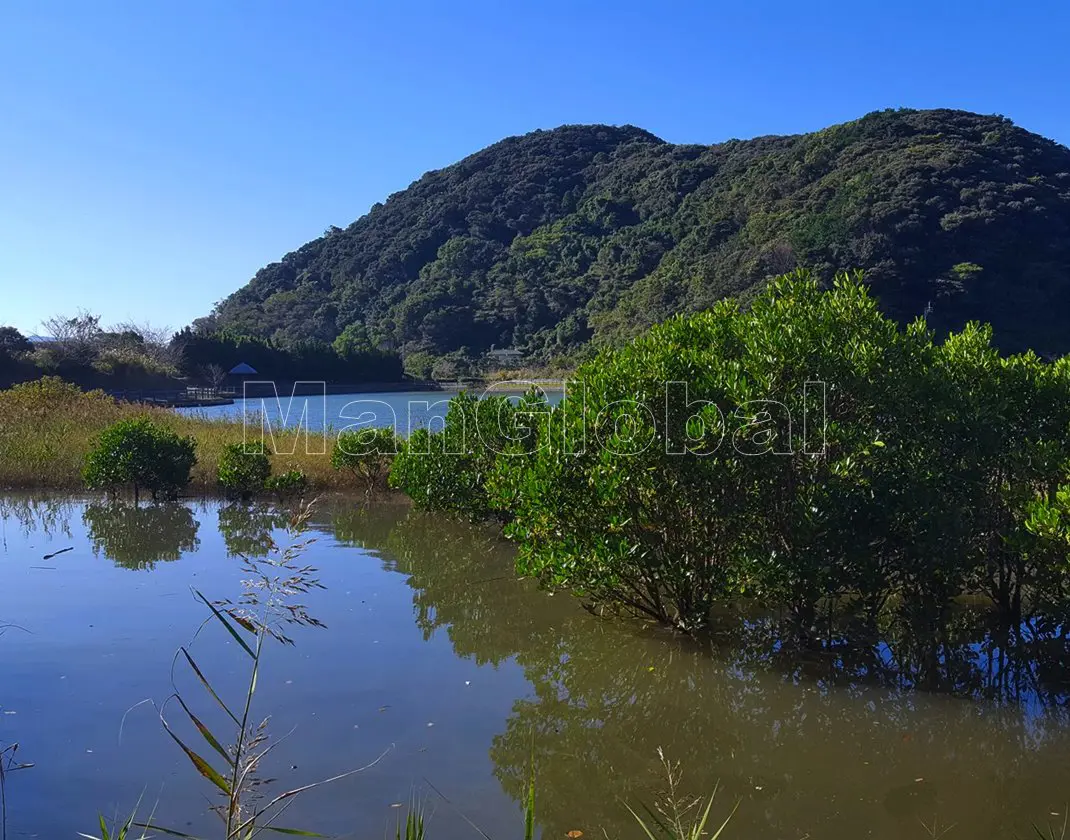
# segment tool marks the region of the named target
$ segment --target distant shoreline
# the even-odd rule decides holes
[[[251,380],[235,387],[235,398],[251,397],[258,398],[274,396],[305,396],[322,394],[335,395],[340,394],[446,390],[439,383],[431,381],[376,382],[360,383],[343,383],[311,381],[269,380]]]
[[[234,399],[249,397],[257,399],[275,396],[310,396],[325,393],[329,395],[375,393],[436,392],[480,391],[506,383],[510,380],[472,380],[438,381],[430,380],[382,383],[328,383],[297,381],[247,382],[244,389],[237,387]],[[535,379],[523,378],[516,380],[556,391],[563,380],[543,378]]]

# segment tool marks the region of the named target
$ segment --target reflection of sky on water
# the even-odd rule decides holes
[[[330,429],[339,430],[351,425],[368,426],[393,425],[398,433],[406,436],[415,428],[438,427],[446,413],[449,399],[456,394],[444,391],[373,393],[298,397],[283,395],[279,398],[238,400],[232,405],[179,410],[184,413],[214,418],[239,418],[259,429],[262,413],[275,428],[301,424],[312,430]],[[548,400],[553,405],[560,400],[561,391],[546,391]],[[497,389],[491,392],[516,396],[515,390]]]
[[[713,638],[698,642],[591,616],[573,597],[547,595],[514,578],[509,547],[492,531],[422,515],[392,501],[367,510],[339,501],[318,510],[308,556],[327,588],[303,599],[329,629],[298,632],[296,647],[272,650],[259,698],[276,735],[291,731],[268,770],[285,784],[307,782],[364,763],[394,745],[379,766],[294,807],[289,822],[330,833],[378,834],[393,827],[395,804],[428,779],[492,836],[509,836],[520,824],[519,808],[533,749],[539,777],[539,820],[550,838],[574,829],[635,835],[619,797],[650,802],[659,787],[656,748],[681,764],[687,790],[698,794],[721,784],[721,810],[742,799],[731,836],[922,837],[920,822],[959,825],[949,837],[1022,837],[1062,808],[1070,781],[1065,642],[1055,630],[1004,639],[963,610],[934,639],[885,639],[866,644],[849,631],[803,642],[785,637],[773,616],[727,621]],[[19,740],[34,769],[18,776],[9,790],[12,826],[51,838],[91,829],[94,815],[160,798],[160,818],[184,830],[204,827],[205,787],[163,733],[152,710],[135,703],[168,695],[171,657],[205,619],[189,588],[232,599],[240,590],[240,555],[262,556],[282,534],[285,515],[269,507],[201,503],[121,509],[106,503],[8,497],[0,503],[3,537],[0,619],[21,626],[0,639],[5,674],[0,691],[0,740]],[[208,633],[194,643],[198,660],[225,692],[241,691],[241,662],[232,643]],[[436,832],[448,839],[471,836],[471,827],[427,792]]]

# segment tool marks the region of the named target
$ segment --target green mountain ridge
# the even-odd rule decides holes
[[[904,322],[924,313],[937,330],[954,329],[973,319],[992,322],[1001,347],[1060,354],[1070,349],[1070,149],[1013,125],[1005,118],[951,110],[886,110],[814,133],[729,141],[709,146],[671,144],[635,126],[571,125],[504,139],[444,169],[429,172],[344,229],[335,228],[259,271],[248,284],[221,302],[202,326],[274,339],[281,344],[310,338],[330,342],[349,324],[362,324],[373,342],[411,353],[517,347],[544,361],[586,344],[617,343],[677,312],[705,309],[724,296],[750,297],[767,277],[802,265],[829,279],[837,269],[861,268],[885,311]]]

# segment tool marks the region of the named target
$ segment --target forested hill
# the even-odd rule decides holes
[[[617,341],[676,312],[706,308],[722,296],[750,294],[768,276],[802,264],[828,277],[838,268],[862,268],[886,311],[903,321],[927,311],[932,326],[947,330],[974,318],[993,322],[1001,346],[1050,353],[1070,351],[1070,149],[1015,126],[1005,118],[948,110],[879,112],[810,134],[729,141],[714,145],[672,145],[637,127],[568,126],[506,139],[442,170],[430,172],[343,230],[336,228],[259,271],[249,284],[222,302],[206,326],[287,341],[312,338],[331,341],[350,323],[365,324],[370,340],[412,353],[517,347],[545,360],[591,341]]]

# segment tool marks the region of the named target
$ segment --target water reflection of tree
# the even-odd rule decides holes
[[[831,687],[874,686],[903,691],[913,690],[972,699],[998,705],[1062,708],[1070,704],[1070,673],[1062,666],[1070,657],[1070,640],[1065,625],[1038,617],[1011,629],[999,622],[986,609],[962,608],[949,611],[940,621],[922,626],[901,621],[892,622],[877,636],[868,628],[847,625],[831,629],[823,639],[803,638],[785,631],[785,625],[771,617],[732,624],[732,629],[721,638],[721,644],[741,664],[773,670],[794,682],[807,681]]]
[[[25,494],[7,496],[0,496],[0,519],[17,522],[24,537],[38,531],[51,540],[60,535],[71,539],[70,520],[74,510],[73,500],[54,496],[37,496]]]
[[[266,557],[275,545],[274,532],[285,528],[290,518],[290,513],[270,506],[235,503],[218,509],[218,528],[223,537],[228,555],[232,557]]]
[[[124,568],[139,570],[153,568],[157,562],[177,560],[185,552],[195,551],[200,544],[197,536],[199,524],[188,507],[180,504],[156,504],[145,506],[136,506],[124,503],[88,504],[83,512],[83,520],[95,554],[102,554]]]
[[[595,825],[612,824],[616,794],[645,795],[614,779],[614,770],[644,766],[659,745],[687,768],[691,783],[708,788],[719,781],[727,796],[746,800],[738,818],[743,827],[782,837],[793,831],[814,836],[865,836],[871,827],[916,829],[916,819],[939,817],[975,829],[962,836],[979,836],[1008,809],[1021,808],[1020,834],[1029,822],[1059,807],[1069,779],[1059,756],[1067,749],[1066,715],[1017,705],[997,709],[981,720],[974,702],[847,679],[841,673],[818,681],[797,671],[747,667],[738,657],[722,660],[682,643],[638,644],[626,641],[589,643],[582,628],[564,629],[555,645],[518,652],[517,656],[534,688],[534,699],[520,701],[491,751],[497,770],[512,796],[522,795],[531,733],[535,731],[538,762],[554,781],[552,830],[568,830],[566,823],[600,809]]]
[[[346,504],[333,506],[325,505],[316,511],[314,522],[319,527],[329,530],[340,544],[368,550],[380,550],[385,546],[392,531],[409,512],[408,506],[375,503],[367,503],[358,505]]]
[[[731,619],[723,636],[703,645],[592,617],[567,598],[546,596],[514,581],[508,549],[491,533],[415,513],[399,518],[381,543],[387,565],[410,577],[416,621],[427,636],[444,627],[457,654],[495,664],[513,656],[534,688],[532,697],[517,701],[504,731],[495,738],[490,753],[504,788],[519,801],[526,783],[533,740],[540,785],[540,821],[552,837],[576,828],[635,834],[619,798],[649,800],[656,781],[656,747],[681,763],[696,794],[720,782],[725,808],[743,798],[733,836],[924,836],[918,819],[958,822],[962,837],[1026,835],[1030,822],[1062,807],[1070,777],[1066,764],[1068,691],[1062,673],[1068,650],[1059,628],[1026,628],[1014,639],[990,631],[964,610],[928,637],[908,632],[860,644],[846,634],[821,640],[791,638],[776,621]]]

